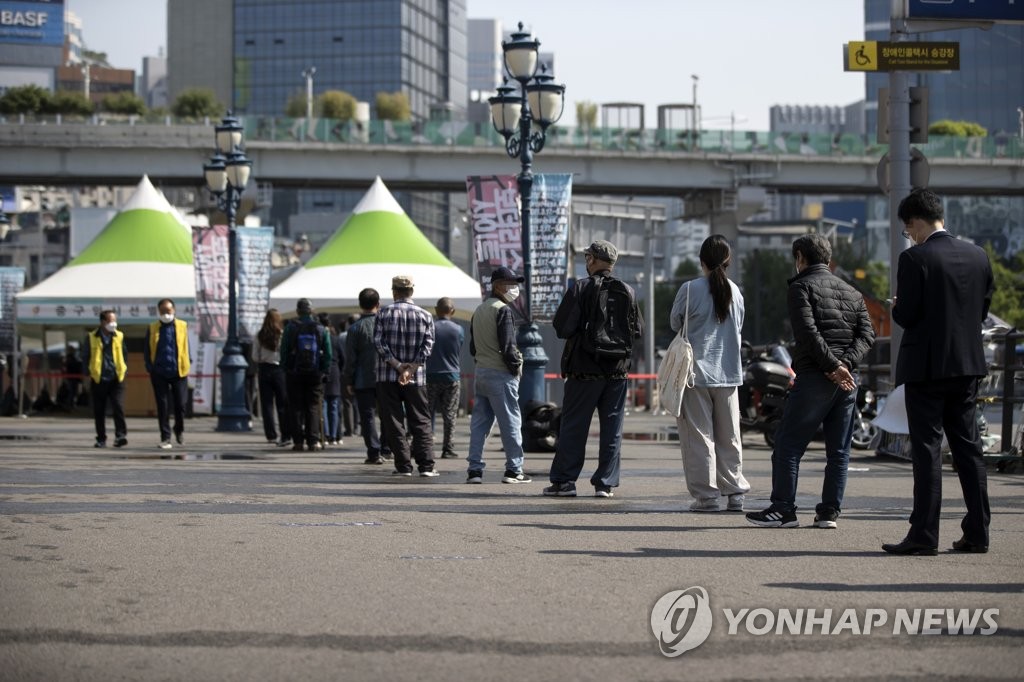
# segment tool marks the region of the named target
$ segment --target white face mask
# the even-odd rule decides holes
[[[175,318],[173,313],[166,313],[160,315],[160,320],[164,323],[169,323],[173,322]]]
[[[517,286],[512,286],[507,289],[505,293],[505,297],[511,302],[518,298],[520,294],[520,288]]]
[[[109,322],[104,325],[104,328],[107,332],[112,333],[116,331],[117,327],[117,322]]]

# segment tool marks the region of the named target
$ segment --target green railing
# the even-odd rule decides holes
[[[774,156],[878,157],[887,150],[887,146],[874,143],[874,137],[848,134],[781,133],[731,130],[701,130],[695,136],[691,130],[659,129],[593,128],[554,126],[548,130],[547,148],[588,149],[602,152],[645,153],[675,152],[764,154]],[[457,121],[419,123],[375,120],[362,124],[331,119],[315,118],[311,127],[305,118],[242,116],[247,141],[389,145],[418,145],[460,147],[502,147],[504,142],[491,125]],[[1000,159],[1024,159],[1024,144],[1018,136],[1001,135],[970,138],[931,135],[929,143],[914,145],[930,158]],[[23,117],[9,115],[0,119],[0,123],[32,125],[212,125],[216,120],[177,119],[151,116]]]

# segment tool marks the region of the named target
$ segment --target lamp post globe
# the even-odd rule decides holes
[[[229,113],[215,128],[215,153],[203,167],[205,183],[219,210],[225,214],[228,228],[228,328],[222,357],[218,364],[221,378],[221,402],[216,430],[239,432],[251,430],[251,415],[245,401],[245,375],[248,364],[242,351],[238,335],[237,286],[237,248],[236,215],[251,171],[252,161],[245,155],[242,143],[244,129],[240,122]]]
[[[502,41],[505,71],[517,86],[508,86],[508,79],[489,100],[493,124],[497,132],[503,136],[508,157],[520,160],[520,172],[516,178],[520,197],[520,213],[526,320],[518,331],[517,343],[524,358],[523,373],[519,389],[520,405],[525,420],[528,404],[545,402],[544,374],[548,360],[543,348],[543,340],[533,319],[531,298],[533,262],[531,240],[530,219],[533,180],[532,167],[533,155],[543,150],[547,129],[559,119],[564,108],[564,85],[555,84],[553,78],[539,62],[538,53],[540,42],[529,33],[520,22],[508,41]]]

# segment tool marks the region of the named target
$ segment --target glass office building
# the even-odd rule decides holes
[[[457,111],[464,111],[467,99],[467,25],[465,0],[234,0],[234,105],[237,113],[283,116],[288,99],[305,93],[306,82],[302,71],[316,67],[313,83],[314,96],[329,90],[342,90],[371,105],[371,118],[377,92],[404,92],[408,95],[414,121],[429,118],[432,105],[449,101]]]
[[[916,41],[943,41],[958,42],[960,46],[960,70],[952,72],[918,72],[910,74],[910,85],[928,87],[929,122],[947,119],[979,123],[986,128],[998,155],[998,140],[1021,133],[1018,108],[1024,107],[1024,24],[996,24],[989,31],[974,28],[917,34],[910,38]],[[1009,258],[1024,248],[1024,198],[1008,196],[946,196],[945,201],[947,224],[957,235],[969,238],[980,244],[990,243],[997,254]],[[890,22],[890,0],[865,0],[865,40],[889,40]],[[888,85],[887,74],[868,74],[866,78],[866,134],[873,139],[877,131],[878,89]],[[874,198],[869,201],[869,227],[873,224],[889,229],[885,200]],[[880,241],[884,250],[887,241],[887,231]]]
[[[910,37],[915,41],[947,41],[960,43],[960,70],[952,72],[919,72],[910,74],[910,86],[926,86],[929,91],[929,118],[932,122],[944,119],[961,120],[979,123],[987,129],[990,135],[1019,133],[1018,107],[1024,107],[1024,24],[998,24],[985,31],[975,28],[917,34]],[[865,40],[889,40],[890,24],[890,0],[865,0]],[[873,136],[877,129],[877,111],[878,89],[889,85],[887,74],[868,74],[866,78],[867,134]]]
[[[218,98],[240,115],[283,117],[289,100],[306,93],[305,71],[315,66],[312,82],[314,98],[329,90],[341,90],[370,105],[370,116],[374,118],[376,93],[404,92],[408,97],[414,124],[429,118],[435,110],[463,115],[467,101],[467,33],[466,0],[168,0],[170,98],[174,98],[185,88],[200,85],[214,88]],[[306,232],[316,247],[341,223],[363,193],[324,189],[274,189],[269,218],[281,236],[299,237]],[[449,249],[452,212],[450,197],[443,193],[395,193],[396,199],[432,242],[447,253]],[[228,54],[208,54],[227,45]]]

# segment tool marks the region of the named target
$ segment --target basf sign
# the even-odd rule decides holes
[[[999,23],[1011,23],[1024,22],[1024,0],[907,0],[907,17],[911,19],[926,19],[976,21],[991,21]]]
[[[12,43],[36,45],[61,46],[64,41],[64,0],[20,0],[16,2],[5,0],[0,0],[0,43]]]

